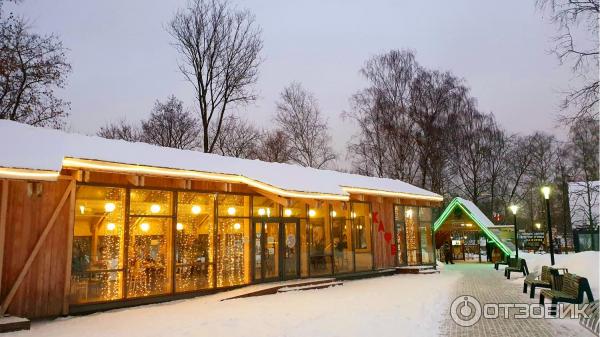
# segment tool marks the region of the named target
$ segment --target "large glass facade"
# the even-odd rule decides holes
[[[394,209],[394,215],[397,244],[397,257],[400,264],[416,265],[425,264],[431,264],[435,262],[432,228],[433,216],[432,209],[427,207],[420,207],[396,205]]]
[[[315,277],[373,270],[373,229],[370,202],[340,202],[308,204],[301,200],[292,200],[282,206],[267,197],[236,194],[162,190],[147,188],[123,188],[83,185],[77,187],[72,261],[71,304],[81,304],[189,292],[247,284],[254,280],[303,277]],[[432,235],[432,211],[428,208],[395,206],[394,214],[398,263],[418,264],[434,262]]]
[[[213,287],[213,276],[215,268],[214,260],[215,212],[214,208],[215,194],[210,194],[186,192],[180,192],[178,196],[176,232],[176,243],[175,258],[176,264],[175,279],[176,291],[181,292],[199,290]]]
[[[331,275],[332,271],[332,253],[331,226],[329,213],[329,209],[326,205],[319,208],[313,208],[309,209],[309,220],[310,260],[310,276],[316,276]]]
[[[126,196],[125,189],[108,187],[79,186],[77,190],[72,257],[70,303],[84,303],[122,299],[125,224]]]
[[[370,204],[368,203],[363,203],[353,202],[351,205],[351,218],[354,226],[355,240],[355,271],[367,271],[372,269],[373,265],[372,242],[371,238],[372,232]]]

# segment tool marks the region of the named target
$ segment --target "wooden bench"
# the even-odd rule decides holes
[[[559,270],[563,270],[563,273],[567,273],[569,269],[563,268],[558,269],[547,266],[542,266],[541,275],[539,275],[539,279],[536,274],[530,274],[525,278],[523,288],[523,293],[527,293],[528,285],[531,289],[530,294],[530,298],[534,298],[535,294],[535,288],[547,288],[555,290],[561,290],[562,282],[558,282],[557,278],[562,276],[559,276]]]
[[[494,268],[497,270],[499,270],[499,266],[502,265],[509,265],[510,263],[511,258],[507,256],[504,260],[498,261],[494,263]]]
[[[527,276],[529,273],[527,265],[525,260],[523,259],[511,259],[508,267],[506,267],[504,272],[507,279],[510,279],[510,276],[512,272],[522,272],[523,276]]]
[[[556,306],[559,302],[575,304],[582,304],[584,300],[584,293],[586,294],[589,302],[593,302],[594,301],[591,289],[587,278],[570,273],[566,273],[563,277],[563,285],[561,290],[543,289],[540,293],[540,297],[539,304],[544,305],[545,298],[550,298],[552,305],[550,309],[550,315],[556,315]]]

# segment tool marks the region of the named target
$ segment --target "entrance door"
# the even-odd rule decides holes
[[[286,220],[274,219],[258,220],[254,222],[254,280],[259,281],[294,279],[299,277],[299,242],[297,234],[299,233],[299,222],[296,220],[284,219]]]

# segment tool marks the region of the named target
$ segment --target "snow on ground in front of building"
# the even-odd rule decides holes
[[[87,337],[104,336],[118,337],[153,336],[297,336],[301,337],[338,336],[348,337],[357,336],[437,336],[442,320],[447,316],[451,292],[460,276],[456,274],[441,273],[428,275],[399,275],[344,282],[343,286],[324,289],[294,292],[224,301],[219,300],[239,293],[240,290],[186,300],[111,311],[84,316],[37,322],[32,323],[31,330],[13,333],[5,336]]]
[[[568,268],[569,272],[587,278],[593,293],[594,299],[598,299],[600,294],[599,291],[600,253],[596,251],[586,251],[586,252],[563,254],[555,254],[555,267],[560,268]],[[550,254],[539,254],[519,252],[519,257],[526,259],[527,265],[530,272],[541,272],[541,268],[544,264],[550,266]]]

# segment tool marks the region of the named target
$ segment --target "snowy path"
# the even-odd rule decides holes
[[[247,298],[220,302],[221,298],[231,296],[232,292],[161,304],[113,311],[86,316],[32,323],[32,331],[12,333],[4,336],[90,337],[101,336],[121,337],[150,336],[295,336],[303,337],[336,336],[350,337],[355,336],[437,336],[439,328],[448,312],[449,296],[459,277],[455,272],[429,275],[399,275],[346,282],[340,287]]]
[[[482,264],[458,263],[454,265],[445,266],[444,273],[462,276],[452,296],[452,300],[460,295],[471,295],[478,299],[481,304],[488,303],[538,303],[538,289],[534,299],[530,299],[528,294],[522,294],[523,276],[517,273],[511,274],[511,280],[507,280],[503,275],[503,267],[498,271],[494,270],[492,264]],[[449,315],[441,328],[441,336],[487,336],[517,337],[527,336],[533,337],[544,336],[579,337],[594,336],[590,332],[579,326],[578,322],[574,320],[512,319],[515,312],[510,310],[510,318],[487,319],[481,318],[473,327],[461,327],[452,321]]]

